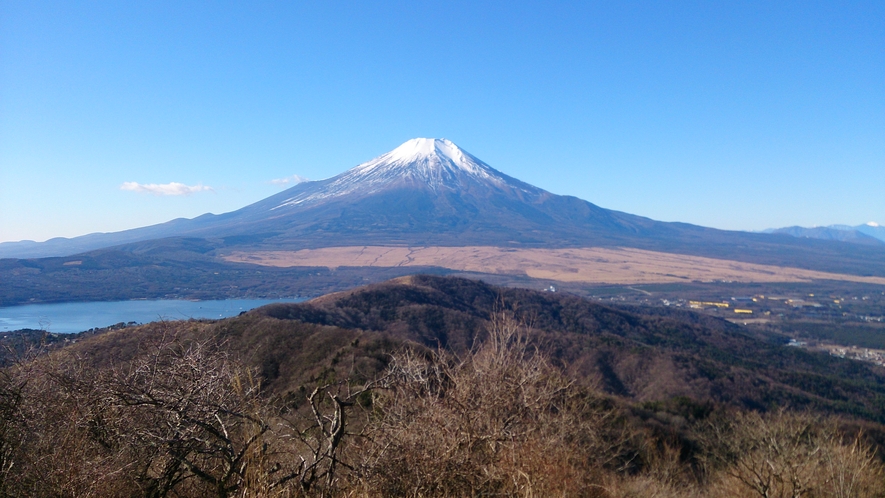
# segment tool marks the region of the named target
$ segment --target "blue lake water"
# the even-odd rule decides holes
[[[302,299],[263,300],[259,299],[232,299],[228,300],[196,301],[174,300],[143,300],[108,302],[67,303],[25,305],[0,308],[0,333],[26,328],[41,329],[56,333],[73,333],[112,325],[122,322],[146,323],[161,320],[185,320],[191,318],[202,318],[219,319],[237,315],[241,312],[272,303],[281,302],[298,302]]]

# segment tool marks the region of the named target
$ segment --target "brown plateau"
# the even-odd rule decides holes
[[[235,251],[223,257],[227,261],[278,267],[375,267],[432,266],[464,271],[497,274],[524,274],[532,278],[570,282],[635,284],[695,281],[780,282],[806,282],[816,280],[836,280],[885,285],[885,277],[868,277],[684,255],[626,248],[516,249],[487,246],[447,247],[429,247],[349,246],[293,251]]]

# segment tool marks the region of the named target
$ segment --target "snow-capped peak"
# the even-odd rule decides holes
[[[868,226],[873,227],[878,227],[881,225],[878,223],[873,221],[871,221],[865,224]]]
[[[443,156],[455,162],[464,162],[464,155],[460,148],[450,141],[446,139],[414,138],[404,143],[390,152],[384,155],[390,160],[403,161],[409,161],[435,154]]]
[[[505,186],[508,182],[503,175],[446,139],[415,138],[372,160],[361,164],[342,174],[324,181],[310,183],[310,188],[305,188],[276,207],[302,205],[321,200],[355,193],[370,194],[397,185],[420,185],[435,192],[443,190],[455,190],[463,188],[468,184],[479,184],[500,188]]]
[[[461,149],[452,142],[446,139],[416,138],[408,141],[391,151],[356,167],[351,171],[361,174],[366,174],[374,170],[389,170],[407,174],[407,169],[417,169],[422,173],[432,175],[433,170],[463,171],[473,175],[488,178],[495,176],[489,174],[492,170],[481,161]]]

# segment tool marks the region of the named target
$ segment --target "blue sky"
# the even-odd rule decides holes
[[[0,241],[35,240],[138,227],[175,218],[230,211],[282,190],[271,181],[296,175],[314,180],[330,177],[416,137],[448,138],[498,170],[558,194],[574,195],[602,206],[667,221],[681,221],[720,228],[752,230],[791,225],[885,223],[885,4],[881,2],[337,2],[53,2],[0,0]],[[152,190],[187,195],[152,195]]]

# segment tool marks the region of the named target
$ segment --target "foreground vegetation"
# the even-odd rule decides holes
[[[671,309],[618,309],[563,294],[502,288],[464,279],[414,276],[294,304],[275,304],[226,320],[161,323],[67,336],[41,336],[39,330],[2,338],[0,367],[0,496],[288,497],[377,496],[580,496],[617,497],[722,496],[884,496],[885,376],[879,367],[786,348],[781,340],[712,317]]]
[[[281,395],[263,387],[259,372],[219,334],[209,338],[194,333],[202,324],[184,323],[155,325],[150,338],[127,357],[95,358],[72,346],[18,361],[0,375],[0,496],[243,496],[534,496],[663,497],[674,496],[847,497],[885,496],[885,469],[877,447],[857,425],[839,418],[781,410],[763,413],[676,399],[667,402],[636,404],[603,393],[592,383],[570,378],[537,348],[540,336],[500,311],[481,340],[461,355],[412,343],[399,346],[369,378],[366,365],[339,359],[335,368],[314,370],[307,376],[312,383]]]

